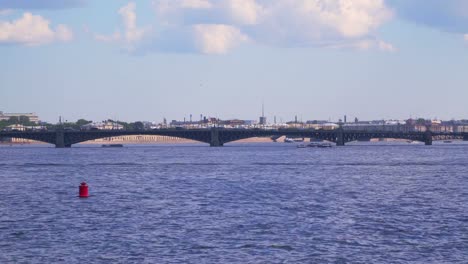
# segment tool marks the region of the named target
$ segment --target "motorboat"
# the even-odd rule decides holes
[[[285,143],[297,143],[304,142],[304,139],[302,138],[290,138],[286,137],[284,140]]]
[[[321,148],[331,148],[332,146],[332,144],[328,142],[325,142],[321,143],[316,147]]]
[[[103,144],[102,147],[107,147],[105,148],[114,147],[123,147],[123,144]]]
[[[317,146],[321,144],[321,142],[311,142],[306,146],[309,147],[319,147]]]

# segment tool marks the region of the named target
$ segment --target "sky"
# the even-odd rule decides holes
[[[0,112],[36,112],[43,121],[57,122],[60,115],[65,120],[73,121],[82,118],[97,121],[108,119],[136,121],[188,120],[191,114],[196,121],[201,116],[255,120],[260,116],[263,102],[268,121],[291,121],[296,116],[302,120],[337,120],[347,114],[348,120],[425,118],[452,119],[468,118],[468,4],[467,0],[143,0],[139,1],[57,0],[0,0]]]

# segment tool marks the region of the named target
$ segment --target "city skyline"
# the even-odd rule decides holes
[[[345,116],[367,120],[419,118],[460,119],[468,116],[464,100],[468,95],[466,70],[468,57],[468,2],[459,0],[438,1],[366,0],[342,0],[334,2],[320,0],[301,1],[227,0],[220,1],[198,0],[115,1],[109,2],[77,0],[64,1],[0,1],[0,110],[7,112],[36,112],[44,121],[57,122],[60,115],[68,121],[83,118],[94,120],[112,119],[129,121],[141,120],[156,121],[188,118],[190,114],[231,119],[258,119],[263,101],[268,122],[273,121],[273,117],[289,121],[302,116],[303,120],[318,119],[335,121]]]

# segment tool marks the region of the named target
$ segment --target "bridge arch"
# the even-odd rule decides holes
[[[41,133],[30,131],[32,132],[21,132],[14,131],[10,132],[2,132],[1,135],[2,138],[12,138],[25,139],[37,141],[54,145],[56,142],[56,136],[55,132],[39,132]]]
[[[130,131],[123,131],[85,131],[88,133],[80,133],[80,131],[69,132],[65,134],[65,145],[68,146],[92,140],[115,137],[126,136],[138,136],[140,135],[145,136],[145,135],[174,137],[177,138],[192,140],[204,143],[210,143],[209,131],[187,131],[179,130],[181,131],[173,130],[152,130]]]
[[[346,133],[345,131],[344,135],[344,142],[349,143],[349,142],[358,141],[363,138],[370,139],[374,138],[397,139],[401,139],[415,141],[419,141],[425,143],[427,146],[432,144],[432,133],[411,133],[405,132],[407,133],[399,132],[350,132]]]
[[[326,140],[332,142],[337,142],[337,134],[332,131],[326,131],[300,130],[219,130],[219,138],[222,143],[228,143],[244,139],[258,137],[282,137],[280,136],[292,137],[313,138],[317,139]]]

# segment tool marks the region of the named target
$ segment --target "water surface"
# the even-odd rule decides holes
[[[210,148],[205,145],[162,145],[107,148],[83,146],[66,149],[32,146],[0,147],[0,178],[2,183],[0,201],[0,263],[50,263],[54,262],[73,263],[87,262],[100,263],[380,263],[468,263],[468,144],[438,144],[431,146],[408,144],[387,145],[383,144],[350,145],[328,149],[298,149],[288,144],[267,144],[230,144],[221,148]],[[78,186],[81,181],[89,182],[91,197],[86,200],[77,198]]]

